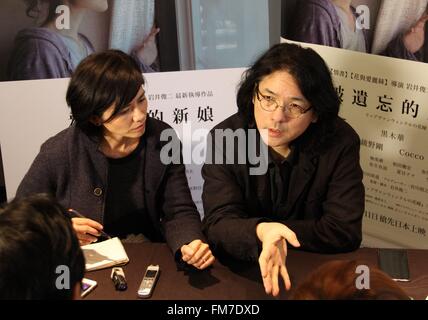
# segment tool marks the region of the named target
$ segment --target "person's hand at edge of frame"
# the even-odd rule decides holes
[[[156,35],[160,32],[160,28],[158,28],[154,25],[151,30],[150,32],[145,38],[140,46],[136,48],[136,51],[137,55],[141,62],[142,62],[147,66],[151,66],[155,61],[158,55],[158,51],[156,41]]]
[[[424,46],[425,38],[425,25],[428,20],[428,13],[424,13],[418,20],[403,36],[403,41],[406,48],[408,50],[413,54],[417,52]]]

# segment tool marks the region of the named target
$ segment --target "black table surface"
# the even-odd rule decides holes
[[[173,255],[165,243],[155,243],[123,244],[131,262],[123,267],[128,285],[127,291],[116,291],[110,278],[111,268],[89,272],[84,277],[98,281],[98,287],[87,296],[85,300],[133,300],[138,299],[137,292],[147,266],[151,264],[159,265],[161,272],[153,293],[150,300],[257,300],[274,299],[265,294],[259,269],[258,264],[241,262],[227,263],[215,262],[213,266],[208,269],[201,271],[191,268],[183,268],[173,260]],[[344,254],[321,254],[292,250],[288,251],[287,264],[293,288],[287,292],[282,286],[280,296],[275,299],[288,299],[297,285],[302,282],[311,271],[327,261],[347,259],[357,260],[368,265],[377,265],[377,248],[361,248],[356,251]],[[428,250],[422,250],[408,249],[408,256],[411,281],[398,283],[413,299],[425,299],[428,294]]]

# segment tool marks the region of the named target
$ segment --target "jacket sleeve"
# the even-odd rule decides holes
[[[191,242],[197,239],[207,242],[202,232],[201,221],[199,213],[193,201],[188,184],[187,178],[185,172],[185,165],[183,164],[180,147],[180,164],[170,164],[166,171],[163,179],[163,183],[160,188],[162,194],[161,198],[164,215],[162,222],[166,241],[174,254],[178,255],[180,247]]]
[[[256,217],[249,217],[245,209],[245,201],[240,188],[232,173],[228,169],[228,165],[212,164],[205,164],[202,170],[202,174],[204,181],[202,197],[204,209],[203,229],[208,238],[209,242],[216,252],[223,252],[239,260],[256,261],[259,255],[259,241],[256,234],[256,230],[257,224],[267,219]]]
[[[17,190],[16,197],[22,197],[37,193],[47,193],[55,196],[56,188],[56,184],[52,170],[54,169],[49,156],[49,148],[44,144],[42,146],[40,151],[31,165],[27,173],[26,173]]]
[[[237,175],[237,171],[238,165],[228,164],[234,162],[227,158],[223,148],[219,148],[220,141],[208,142],[207,160],[202,169],[202,176],[204,180],[202,198],[204,209],[203,229],[207,237],[210,244],[217,254],[226,254],[239,260],[254,261],[258,260],[260,242],[257,237],[256,232],[256,224],[268,220],[262,217],[254,217],[246,210],[245,191],[240,180]],[[243,165],[242,170],[246,170],[247,166]],[[211,135],[213,138],[215,135],[212,130]],[[218,159],[222,159],[222,163],[219,163]],[[234,152],[244,152],[243,150],[237,151]]]
[[[327,253],[346,252],[356,250],[360,245],[362,238],[362,219],[364,211],[364,187],[362,183],[363,174],[359,162],[359,151],[360,145],[358,136],[343,148],[335,161],[328,164],[333,167],[333,172],[328,184],[326,195],[321,202],[320,209],[322,213],[314,215],[319,219],[309,220],[303,220],[283,221],[284,224],[295,232],[303,250]]]

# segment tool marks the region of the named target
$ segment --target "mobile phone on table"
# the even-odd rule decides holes
[[[147,298],[151,297],[152,293],[160,272],[159,265],[149,265],[146,270],[142,281],[140,285],[137,293],[139,298]]]
[[[81,282],[81,291],[80,293],[82,298],[89,294],[92,290],[94,290],[97,285],[97,282],[94,280],[83,278]]]
[[[378,250],[378,256],[379,268],[390,276],[393,280],[398,281],[410,281],[410,275],[407,254],[407,250],[403,249],[391,249],[383,248]]]

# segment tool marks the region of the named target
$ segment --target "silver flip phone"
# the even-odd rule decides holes
[[[152,294],[155,285],[158,278],[160,272],[159,265],[149,265],[146,270],[142,281],[139,287],[138,292],[138,297],[143,298],[149,298]]]

